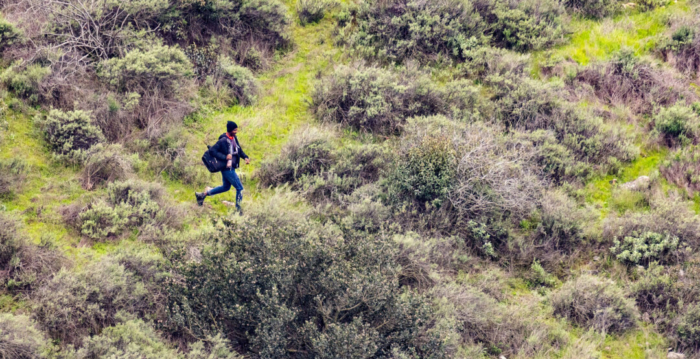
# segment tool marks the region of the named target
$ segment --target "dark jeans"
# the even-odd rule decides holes
[[[239,178],[234,169],[228,169],[221,171],[223,183],[222,186],[217,187],[209,191],[208,195],[214,195],[222,193],[229,191],[232,185],[236,190],[236,208],[240,209],[240,204],[242,200],[242,195],[243,187]]]

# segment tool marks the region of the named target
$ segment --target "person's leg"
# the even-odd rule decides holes
[[[236,190],[236,207],[240,212],[241,208],[240,205],[242,201],[243,197],[243,187],[241,182],[236,172],[235,171],[231,171],[231,175],[229,176],[229,180],[232,185]]]
[[[206,196],[211,196],[215,195],[229,191],[231,187],[231,183],[227,175],[228,172],[234,172],[232,171],[225,170],[221,172],[222,176],[222,185],[220,186],[205,192]]]

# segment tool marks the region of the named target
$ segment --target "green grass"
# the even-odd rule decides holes
[[[666,157],[668,150],[664,149],[655,152],[651,152],[642,157],[640,157],[623,168],[618,175],[608,175],[599,177],[589,182],[583,190],[583,194],[587,202],[599,206],[604,217],[609,212],[613,193],[613,186],[610,182],[616,178],[618,186],[626,182],[632,181],[641,176],[653,176],[657,171],[662,160]],[[662,184],[666,186],[665,180],[661,179]]]
[[[541,52],[534,56],[536,65],[551,60],[562,60],[573,61],[579,64],[586,65],[597,60],[603,60],[623,48],[632,48],[636,55],[642,55],[652,50],[662,36],[667,27],[668,20],[671,16],[686,13],[691,9],[686,0],[682,0],[646,13],[630,12],[620,15],[613,19],[596,20],[584,19],[573,19],[569,27],[572,32],[567,43],[552,50]]]

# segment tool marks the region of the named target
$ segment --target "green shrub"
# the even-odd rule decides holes
[[[365,57],[400,62],[414,58],[422,62],[438,61],[442,59],[452,59],[460,62],[467,59],[472,51],[481,46],[489,44],[518,51],[539,50],[560,42],[564,33],[562,23],[563,8],[556,1],[529,1],[509,2],[497,0],[479,2],[460,0],[421,1],[402,0],[393,0],[377,4],[363,1],[356,12],[355,21],[346,21],[342,30],[346,40]]]
[[[661,174],[670,182],[686,190],[689,196],[693,196],[696,191],[700,191],[700,151],[697,146],[686,146],[675,151],[664,161],[660,167]]]
[[[614,245],[610,250],[615,255],[618,260],[632,265],[639,264],[648,264],[653,261],[657,261],[663,263],[671,263],[678,262],[682,257],[683,252],[678,248],[679,244],[679,238],[666,233],[662,234],[651,232],[646,232],[640,233],[632,232],[630,236],[626,236],[622,240],[614,239]]]
[[[43,333],[36,329],[33,322],[26,316],[4,313],[0,315],[0,358],[15,359],[35,359],[44,358],[49,345]]]
[[[559,1],[541,0],[525,0],[516,2],[495,1],[491,4],[492,8],[487,13],[482,13],[482,17],[486,19],[496,17],[497,21],[490,24],[490,43],[496,46],[523,52],[541,50],[562,42],[565,33],[563,15],[565,15],[564,9]]]
[[[553,287],[557,285],[558,281],[556,277],[546,271],[538,261],[533,261],[533,262],[530,268],[530,280],[534,285],[538,286]]]
[[[202,248],[200,260],[187,260],[186,249],[175,252],[172,259],[174,273],[182,279],[169,283],[170,328],[178,335],[196,336],[218,332],[230,337],[238,337],[242,349],[263,357],[283,357],[303,349],[309,357],[350,357],[360,354],[365,357],[389,355],[391,348],[412,351],[422,357],[440,357],[443,350],[438,343],[422,335],[429,316],[429,308],[422,296],[400,288],[393,249],[385,244],[387,239],[369,235],[347,236],[331,225],[323,225],[301,218],[297,212],[286,212],[273,202],[274,211],[254,212],[245,219],[234,217],[225,220],[222,229],[212,237],[213,241]]]
[[[678,347],[685,350],[694,352],[700,350],[700,304],[695,303],[690,305],[679,317],[675,325],[674,336]]]
[[[653,263],[647,269],[643,270],[640,277],[631,287],[631,296],[635,301],[640,310],[648,315],[652,322],[662,327],[670,324],[670,320],[683,304],[683,292],[676,283],[676,281],[663,266]]]
[[[100,335],[85,338],[82,347],[74,355],[75,359],[83,359],[113,357],[129,359],[158,359],[162,358],[191,359],[235,359],[240,358],[235,352],[231,352],[227,347],[228,341],[220,336],[207,338],[207,341],[200,341],[191,345],[192,349],[188,354],[183,354],[172,348],[158,334],[151,326],[139,319],[128,319],[129,316],[118,312],[117,317],[118,324],[114,326],[105,328]]]
[[[603,238],[612,243],[616,240],[621,244],[615,246],[615,254],[624,254],[619,258],[625,261],[643,264],[647,264],[651,261],[674,262],[683,258],[686,253],[686,247],[694,248],[700,241],[698,233],[700,229],[700,222],[688,205],[676,197],[664,198],[651,197],[650,208],[648,212],[628,212],[621,216],[609,216],[604,223]]]
[[[39,123],[44,130],[46,140],[51,150],[61,159],[69,163],[80,164],[84,161],[87,156],[87,151],[95,145],[105,140],[101,130],[93,124],[93,121],[88,113],[83,111],[75,111],[65,112],[58,110],[51,110],[46,118]]]
[[[11,46],[23,42],[23,36],[21,30],[17,29],[16,26],[4,19],[0,19],[0,52]]]
[[[14,158],[7,160],[0,160],[0,198],[11,197],[15,192],[20,190],[22,186],[24,178],[27,172],[27,167],[26,162],[21,159]]]
[[[690,142],[695,142],[700,133],[700,117],[690,107],[680,104],[669,107],[660,109],[657,115],[654,116],[655,129],[668,143],[672,144],[678,142],[682,144],[686,144]]]
[[[323,131],[313,128],[307,128],[295,132],[287,143],[283,148],[279,156],[271,160],[263,162],[256,176],[260,179],[263,186],[275,186],[290,183],[295,187],[301,186],[297,182],[302,176],[315,175],[329,168],[334,161],[332,153],[332,148],[328,136],[323,133]]]
[[[517,305],[511,306],[498,302],[493,298],[473,287],[465,284],[449,283],[432,289],[430,294],[434,301],[434,306],[440,308],[435,318],[454,325],[451,329],[458,336],[460,347],[478,345],[483,348],[481,355],[468,357],[480,358],[488,356],[499,356],[516,357],[521,355],[527,357],[534,357],[539,353],[550,351],[554,352],[561,348],[566,342],[566,338],[560,329],[546,322],[547,313],[542,312],[539,301],[520,301]]]
[[[620,1],[614,0],[566,0],[562,3],[566,8],[574,13],[587,18],[600,19],[617,14],[622,11],[622,5]]]
[[[575,179],[584,180],[590,175],[590,167],[601,170],[608,170],[612,164],[631,160],[636,158],[638,150],[633,146],[631,137],[618,129],[609,129],[603,126],[603,121],[582,110],[561,102],[557,93],[560,89],[553,85],[526,78],[510,76],[488,76],[485,82],[495,91],[491,99],[495,102],[496,118],[508,127],[523,131],[534,132],[528,136],[535,145],[542,148],[538,160],[556,181]]]
[[[660,45],[660,50],[662,54],[668,58],[672,56],[674,66],[683,73],[691,77],[695,76],[700,69],[700,36],[697,35],[697,30],[690,26],[682,26],[671,34],[671,38],[666,40],[666,42]],[[692,25],[697,27],[697,24]]]
[[[193,76],[193,71],[191,63],[183,51],[176,47],[171,47],[163,45],[152,45],[145,50],[135,49],[127,53],[121,58],[114,58],[101,62],[98,71],[98,76],[104,81],[119,92],[128,93],[134,92],[139,94],[143,97],[157,94],[166,98],[174,98],[180,92],[180,88],[185,86],[185,81]]]
[[[117,313],[121,311],[152,320],[162,305],[157,283],[162,280],[162,274],[158,269],[161,264],[156,256],[136,252],[107,257],[86,266],[77,272],[73,272],[63,269],[48,283],[35,292],[32,316],[52,339],[58,340],[65,345],[72,344],[79,346],[86,335],[98,335],[106,328],[115,324],[117,320]]]
[[[164,191],[162,187],[153,183],[140,182],[131,180],[123,182],[113,182],[107,188],[107,198],[98,200],[91,203],[79,213],[77,225],[83,235],[95,240],[103,240],[118,237],[128,230],[138,229],[151,236],[150,230],[162,230],[172,226],[177,226],[179,214],[174,212],[173,207],[166,205]]]
[[[28,99],[32,102],[36,103],[39,101],[41,93],[41,83],[47,76],[51,74],[51,69],[37,64],[24,65],[19,63],[14,63],[6,69],[0,75],[0,80],[7,88],[20,98]]]
[[[296,5],[296,11],[299,18],[300,23],[304,26],[308,24],[316,23],[323,19],[328,8],[331,4],[331,2],[327,0],[297,0]]]
[[[590,234],[586,229],[597,220],[597,215],[588,208],[580,208],[579,204],[574,201],[563,193],[558,191],[550,191],[544,194],[535,228],[531,235],[532,247],[521,245],[520,254],[526,261],[536,257],[549,269],[565,260],[566,256],[581,250]]]
[[[123,147],[119,144],[108,144],[110,145],[97,144],[88,150],[85,154],[84,166],[82,174],[83,186],[87,189],[93,189],[98,186],[103,185],[119,180],[125,180],[132,173],[133,167],[139,156],[129,156],[124,153]]]
[[[343,146],[332,153],[333,162],[329,169],[315,176],[305,176],[301,178],[299,186],[309,200],[320,202],[330,200],[336,202],[341,201],[344,196],[349,195],[358,188],[378,181],[382,172],[388,165],[389,157],[386,148],[376,145],[362,145],[358,146]]]
[[[243,106],[247,106],[253,104],[256,100],[260,91],[260,86],[250,70],[232,63],[222,65],[222,80],[231,92],[232,96],[235,101],[234,104],[239,104]]]
[[[644,0],[636,2],[637,6],[637,8],[641,11],[650,11],[655,9],[661,7],[668,5],[670,2],[669,0]]]
[[[405,197],[423,204],[427,202],[434,206],[439,207],[448,198],[456,179],[458,154],[450,138],[426,136],[422,138],[404,138],[402,142],[409,145],[399,155],[399,161],[394,171],[387,179],[390,190],[389,197],[398,198]]]
[[[62,257],[47,243],[43,243],[39,246],[34,246],[23,232],[21,222],[6,212],[0,212],[0,270],[3,274],[0,278],[0,283],[4,291],[17,292],[21,291],[28,292],[34,289],[50,278],[52,274],[58,271],[62,264]]]
[[[605,333],[621,333],[635,327],[638,314],[633,302],[627,298],[623,292],[614,282],[590,275],[584,275],[567,282],[558,290],[551,295],[551,301],[556,315],[566,318],[579,325],[592,328]]]
[[[472,112],[477,101],[472,97],[477,94],[468,92],[473,88],[466,83],[460,82],[441,89],[425,74],[414,68],[406,68],[397,73],[374,67],[355,65],[351,67],[339,65],[332,74],[318,83],[312,95],[312,108],[317,118],[324,122],[341,123],[357,130],[386,134],[399,133],[405,124],[406,118],[439,114],[456,114],[461,115],[465,112]]]
[[[276,49],[281,50],[289,48],[292,43],[289,30],[291,22],[287,7],[281,2],[276,0],[245,0],[241,1],[225,0],[182,1],[168,8],[166,13],[159,19],[162,23],[165,30],[171,35],[182,34],[192,42],[207,42],[212,36],[223,35],[237,48],[239,44],[248,45],[252,42],[263,46],[267,51]],[[189,19],[184,23],[182,19]]]

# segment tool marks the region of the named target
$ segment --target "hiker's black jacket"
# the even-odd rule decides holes
[[[230,150],[229,141],[225,132],[219,138],[216,144],[210,148],[210,152],[218,159],[222,161],[226,161],[227,154],[230,154]],[[232,170],[239,167],[240,158],[247,159],[248,157],[243,151],[240,145],[236,136],[234,136],[235,141],[238,146],[238,154],[232,154]]]

